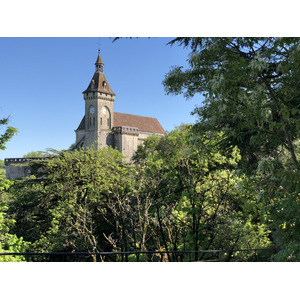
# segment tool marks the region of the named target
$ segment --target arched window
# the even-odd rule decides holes
[[[104,106],[102,109],[102,113],[103,119],[101,122],[101,125],[103,125],[103,128],[110,129],[111,129],[111,113],[108,107]]]

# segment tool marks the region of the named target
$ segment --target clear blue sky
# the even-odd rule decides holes
[[[0,159],[15,157],[21,157],[31,151],[43,151],[47,148],[66,149],[76,140],[74,131],[78,126],[84,114],[84,102],[82,93],[87,87],[94,73],[94,65],[97,56],[98,38],[52,38],[0,38],[0,118],[10,116],[10,125],[16,127],[20,132],[8,142],[6,150],[0,152]],[[128,113],[157,118],[165,130],[170,131],[182,123],[195,123],[195,117],[190,114],[196,105],[201,104],[201,95],[187,101],[182,95],[176,96],[166,95],[162,82],[166,73],[175,65],[187,66],[188,50],[177,46],[170,47],[165,44],[172,38],[151,38],[127,39],[123,38],[113,43],[113,38],[100,38],[101,57],[104,63],[104,73],[112,89],[116,94],[114,110],[118,112]]]

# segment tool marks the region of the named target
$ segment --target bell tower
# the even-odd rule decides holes
[[[99,48],[97,59],[95,65],[95,72],[91,81],[87,89],[83,92],[85,103],[85,147],[89,147],[93,145],[98,149],[106,145],[110,145],[113,146],[113,139],[111,133],[110,133],[114,123],[113,117],[114,115],[113,106],[116,94],[112,91],[103,72],[103,68],[104,64],[100,55],[100,50]]]

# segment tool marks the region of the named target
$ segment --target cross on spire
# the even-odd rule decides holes
[[[100,38],[99,36],[98,45],[98,55],[100,55]]]
[[[99,72],[103,73],[103,65],[104,65],[101,58],[100,53],[100,39],[99,37],[98,44],[98,55],[96,63],[95,62],[96,68],[96,70],[97,74]]]

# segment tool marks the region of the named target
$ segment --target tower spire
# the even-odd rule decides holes
[[[98,73],[100,72],[103,73],[103,66],[104,64],[101,58],[100,53],[100,39],[99,37],[98,46],[98,56],[95,64],[96,68],[95,72]]]
[[[96,92],[106,93],[104,94],[115,96],[115,94],[111,89],[103,72],[103,68],[104,64],[100,55],[100,47],[98,50],[98,55],[95,64],[96,69],[92,79],[88,87],[83,93],[83,94],[87,94],[90,92]]]
[[[98,56],[95,64],[96,68],[96,72],[98,73],[99,72],[103,73],[103,66],[104,64],[100,55],[100,49],[98,49]]]

